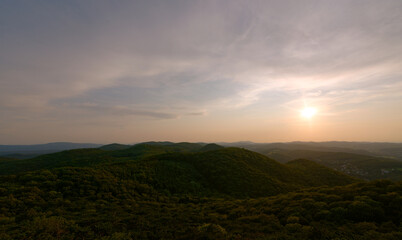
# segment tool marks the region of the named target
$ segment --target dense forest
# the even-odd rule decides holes
[[[402,181],[402,144],[398,143],[352,142],[301,142],[279,143],[259,143],[242,142],[238,143],[226,144],[232,146],[242,147],[262,154],[283,163],[293,160],[303,158],[311,160],[328,167],[347,174],[353,176],[367,180],[388,179],[398,181]]]
[[[402,183],[388,180],[365,181],[334,170],[305,159],[297,159],[283,164],[258,153],[235,147],[224,148],[216,144],[168,143],[155,143],[151,142],[132,146],[113,144],[94,149],[78,149],[44,155],[29,159],[0,159],[0,239],[396,239],[402,239]]]

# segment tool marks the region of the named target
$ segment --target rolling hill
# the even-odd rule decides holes
[[[265,155],[284,163],[299,158],[303,158],[311,160],[323,165],[352,176],[368,180],[381,179],[389,179],[398,181],[402,180],[402,161],[388,158],[377,157],[358,154],[339,152],[326,152],[303,150],[292,150],[276,149],[265,153]]]
[[[402,184],[389,181],[364,182],[311,161],[300,159],[283,164],[256,152],[234,147],[224,148],[218,145],[182,143],[178,144],[164,143],[145,143],[127,147],[113,145],[106,148],[70,150],[46,155],[27,160],[5,159],[0,160],[0,168],[3,172],[0,176],[0,218],[1,224],[0,239],[219,239],[335,239],[341,237],[345,239],[373,239],[399,239],[402,214]]]
[[[351,153],[371,156],[382,157],[397,159],[402,160],[402,143],[393,143],[371,142],[349,142],[341,141],[319,142],[304,142],[296,141],[298,142],[276,143],[258,143],[248,142],[226,143],[222,144],[225,146],[232,146],[241,147],[264,154],[265,154],[275,149],[292,150],[306,150],[311,151],[334,152],[338,152]]]
[[[109,151],[120,150],[128,149],[129,148],[133,146],[129,145],[115,143],[111,143],[113,144],[104,145],[98,148],[100,149]]]
[[[188,143],[179,143],[175,144],[171,143],[167,144],[160,144],[152,142],[153,143],[147,143],[137,144],[133,146],[112,144],[103,146],[99,148],[77,149],[42,155],[29,159],[18,159],[11,161],[4,161],[0,162],[0,174],[13,174],[21,172],[38,170],[43,169],[49,169],[61,167],[83,167],[106,163],[110,163],[129,160],[135,160],[158,154],[174,152],[191,152],[202,149],[203,145]]]
[[[0,145],[0,156],[13,157],[11,158],[25,159],[32,158],[40,155],[57,152],[65,150],[77,149],[88,148],[95,148],[103,146],[99,144],[87,143],[82,143],[60,142],[54,142],[52,143],[41,144],[27,145]]]
[[[169,144],[143,143],[119,150],[85,149],[79,149],[44,155],[32,159],[0,161],[0,174],[17,174],[32,171],[58,169],[64,167],[90,167],[97,171],[101,170],[120,176],[124,179],[130,179],[151,186],[157,190],[177,194],[217,195],[221,196],[252,197],[267,196],[307,187],[344,185],[356,182],[353,178],[325,167],[317,168],[316,164],[305,162],[301,164],[291,166],[282,164],[257,153],[248,150],[237,148],[224,148],[217,145],[205,145],[186,143]],[[207,149],[217,149],[209,151]],[[332,176],[330,180],[327,176]]]

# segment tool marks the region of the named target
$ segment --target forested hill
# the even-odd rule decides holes
[[[0,207],[0,239],[333,239],[337,238],[354,239],[358,236],[374,236],[378,239],[397,239],[401,236],[402,194],[402,184],[387,181],[363,182],[308,160],[301,159],[283,164],[257,153],[239,148],[225,148],[215,145],[184,143],[176,144],[151,142],[127,147],[114,145],[96,149],[73,150],[50,154],[27,160],[0,160]]]
[[[264,155],[284,163],[295,159],[302,158],[308,159],[318,163],[349,175],[368,180],[383,179],[389,179],[398,181],[402,181],[402,160],[358,154],[342,152],[326,152],[322,151],[300,150],[275,149],[265,153]]]
[[[42,144],[26,145],[0,145],[0,156],[12,157],[14,158],[25,159],[30,158],[44,154],[52,153],[61,151],[66,150],[86,148],[96,148],[101,146],[100,144],[86,143],[82,143],[60,142],[55,142],[51,143]]]
[[[353,153],[357,154],[380,157],[388,157],[402,160],[402,143],[373,142],[343,142],[334,141],[330,142],[298,142],[276,143],[255,143],[249,142],[227,143],[223,143],[223,145],[228,146],[244,147],[244,148],[264,154],[265,154],[275,149],[292,150],[306,150],[310,151],[333,152]]]
[[[164,153],[175,152],[193,152],[202,149],[203,145],[190,143],[179,143],[175,144],[171,143],[157,143],[151,142],[149,143],[137,144],[133,146],[127,145],[113,144],[102,146],[99,148],[77,149],[48,154],[43,155],[29,159],[20,159],[13,161],[8,161],[0,162],[0,174],[12,174],[27,171],[33,171],[43,169],[47,169],[70,166],[71,167],[81,167],[109,163],[131,160],[138,160],[150,156]]]
[[[197,144],[184,143],[174,144],[149,144],[145,143],[118,150],[86,149],[72,150],[40,156],[32,159],[20,160],[9,160],[0,162],[0,174],[20,174],[31,171],[56,169],[61,172],[63,167],[90,167],[94,171],[104,171],[121,177],[125,179],[133,179],[143,184],[149,185],[156,189],[174,194],[178,193],[182,194],[191,193],[209,196],[215,194],[222,196],[251,197],[257,197],[273,195],[298,189],[302,187],[331,186],[350,184],[358,180],[325,167],[317,168],[316,164],[306,161],[296,166],[290,166],[279,163],[260,154],[248,150],[237,148],[225,148],[213,145],[202,146]],[[216,150],[207,151],[209,147]]]
[[[2,157],[0,157],[0,166],[3,162],[7,162],[17,160],[17,159]]]

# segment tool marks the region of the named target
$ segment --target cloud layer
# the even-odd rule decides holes
[[[395,128],[402,128],[396,122],[402,119],[402,57],[402,2],[397,0],[373,1],[196,1],[94,1],[7,1],[0,2],[0,113],[0,143],[10,143],[67,140],[105,141],[131,142],[155,138],[178,140],[247,140],[264,141],[287,140],[322,140],[329,139],[402,141],[395,133]],[[315,132],[295,131],[301,125],[296,112],[305,105],[318,106],[322,118]],[[378,114],[387,114],[382,120],[368,121],[365,127],[375,124],[388,124],[390,128],[379,132],[366,135],[347,133],[344,137],[334,134],[340,129],[360,128],[356,132],[364,131],[356,122],[367,121],[367,117],[378,118]],[[103,135],[94,135],[95,130],[87,130],[88,124],[103,129]],[[289,122],[278,130],[274,122]],[[259,136],[251,125],[265,130]],[[217,128],[224,122],[226,127]],[[117,124],[122,134],[115,129]]]

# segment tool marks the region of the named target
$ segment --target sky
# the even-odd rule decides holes
[[[402,1],[398,0],[302,0],[255,0],[181,0],[107,1],[1,0],[0,5],[0,144],[29,144],[62,141],[104,143],[132,143],[146,141],[232,142],[237,141],[271,142],[300,141],[379,141],[402,142]],[[306,117],[302,114],[305,108],[314,108],[314,116]]]

